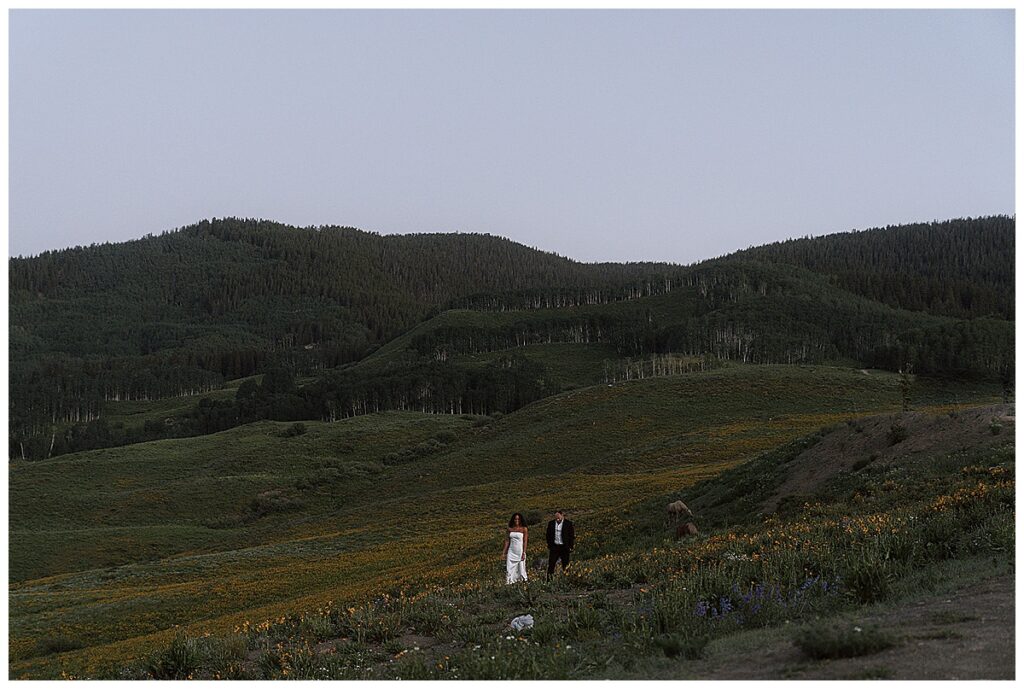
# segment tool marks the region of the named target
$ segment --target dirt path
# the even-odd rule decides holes
[[[891,610],[849,618],[852,623],[877,625],[899,637],[901,642],[886,651],[857,658],[814,661],[807,658],[787,639],[774,639],[759,650],[756,657],[747,657],[743,663],[723,662],[700,673],[700,679],[817,679],[980,680],[1015,679],[1014,659],[1015,645],[1014,581],[1011,574],[986,580],[953,593],[927,598],[911,604],[899,604]]]

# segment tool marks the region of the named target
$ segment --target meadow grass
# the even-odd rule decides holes
[[[667,543],[650,551],[606,556],[583,561],[552,582],[533,581],[510,588],[481,576],[477,583],[423,585],[365,597],[364,601],[240,625],[231,633],[245,636],[248,649],[265,649],[271,661],[235,670],[252,678],[393,679],[432,678],[521,679],[635,676],[684,676],[697,669],[657,660],[661,656],[678,664],[742,645],[745,637],[760,630],[797,629],[785,632],[812,658],[848,657],[876,652],[898,641],[890,633],[859,625],[850,613],[891,607],[909,596],[920,596],[923,579],[941,580],[946,587],[962,584],[967,573],[979,574],[1009,567],[1006,536],[1000,525],[1013,520],[1012,450],[998,449],[945,459],[961,469],[951,474],[922,466],[904,481],[932,486],[936,494],[910,502],[893,495],[879,495],[867,509],[839,500],[826,488],[827,503],[809,505],[795,518],[716,532],[700,542]],[[855,572],[865,560],[885,568],[896,585],[879,592],[875,606],[864,608]],[[951,516],[968,525],[951,549],[931,550],[926,539],[934,525]],[[401,641],[404,632],[453,642],[435,652]],[[508,619],[527,610],[538,620],[533,630],[516,634],[506,627]],[[167,649],[115,671],[140,674],[181,642],[175,639]],[[315,652],[311,644],[334,637],[345,652]],[[229,667],[212,664],[195,668],[196,676],[224,676]]]
[[[481,425],[478,418],[392,412],[327,424],[309,421],[307,434],[280,438],[284,424],[263,422],[205,437],[152,442],[11,466],[11,676],[103,673],[168,648],[176,634],[230,634],[248,622],[290,619],[328,603],[460,582],[499,582],[502,526],[511,510],[548,512],[556,505],[566,506],[582,528],[572,574],[522,600],[500,587],[476,615],[453,624],[421,609],[423,633],[449,628],[453,643],[490,640],[506,606],[541,605],[560,611],[564,595],[628,588],[656,581],[681,563],[677,551],[622,552],[640,528],[643,544],[664,542],[667,535],[659,522],[665,498],[820,427],[863,414],[899,408],[899,391],[893,376],[819,367],[731,367],[720,370],[569,391]],[[623,636],[606,650],[625,664],[632,653],[694,654],[700,645],[663,620],[657,627],[615,604],[592,614],[586,606],[538,625],[538,636],[597,643],[612,626]],[[569,677],[602,672],[591,656],[539,644],[493,662],[461,654],[446,672],[483,678],[505,676],[524,663],[539,678],[557,661],[570,663]],[[333,630],[357,636],[357,644],[394,643],[395,623],[350,622]],[[323,673],[380,672],[376,646]],[[438,670],[411,651],[395,661],[410,677]],[[58,633],[85,648],[40,655],[41,640],[56,637]],[[269,650],[264,666],[280,671],[310,654],[295,648],[286,663]],[[428,444],[432,448],[409,461],[388,464],[386,457]],[[796,564],[777,562],[780,573],[793,574]],[[224,666],[214,670],[225,677],[242,669]],[[675,606],[661,601],[659,616]]]

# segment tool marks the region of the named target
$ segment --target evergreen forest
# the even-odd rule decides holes
[[[582,384],[717,367],[729,362],[752,364],[831,364],[1012,385],[1014,340],[1014,217],[996,216],[896,226],[785,241],[686,266],[666,263],[582,263],[487,234],[435,234],[383,236],[349,227],[294,227],[255,219],[217,218],[135,241],[82,247],[10,259],[10,457],[29,460],[156,439],[202,435],[261,420],[333,420],[387,409],[456,414],[509,413],[541,398]],[[110,404],[179,399],[165,415],[134,422],[109,413]],[[553,344],[576,346],[590,365],[587,375],[568,380],[562,373],[564,360],[533,354]]]

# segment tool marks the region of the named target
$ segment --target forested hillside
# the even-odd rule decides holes
[[[564,388],[560,361],[531,356],[530,347],[558,344],[582,346],[598,353],[605,378],[713,367],[724,360],[756,364],[837,362],[936,375],[1011,380],[1013,365],[1013,218],[997,217],[888,228],[773,244],[687,267],[668,264],[584,264],[484,234],[382,236],[344,227],[297,228],[256,220],[215,220],[132,242],[73,249],[11,260],[11,453],[15,457],[34,458],[159,438],[208,433],[259,419],[324,420],[387,409],[461,413],[507,412]],[[227,380],[269,374],[241,385],[233,396],[197,400],[190,411],[131,427],[109,423],[100,411],[112,400],[149,400],[213,392]],[[467,356],[494,354],[486,363],[468,361]],[[594,381],[596,370],[578,381]]]
[[[210,221],[142,240],[58,251],[10,261],[11,308],[12,424],[21,436],[46,435],[49,425],[94,420],[104,400],[154,399],[212,390],[224,381],[282,366],[294,371],[313,371],[355,361],[451,302],[489,302],[491,294],[515,293],[514,301],[551,305],[605,302],[665,289],[677,267],[649,265],[586,265],[487,235],[424,235],[387,237],[342,227],[295,228],[264,221],[227,219]]]
[[[1003,216],[976,219],[961,219],[841,233],[820,237],[788,240],[737,252],[735,258],[800,266],[829,277],[839,287],[897,308],[929,312],[961,318],[990,317],[1014,320],[1014,290],[1015,218]]]

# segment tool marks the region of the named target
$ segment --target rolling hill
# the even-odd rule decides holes
[[[11,466],[11,676],[96,675],[150,653],[173,639],[175,625],[192,633],[229,633],[239,624],[315,609],[327,601],[358,600],[377,591],[488,579],[500,548],[501,522],[513,509],[544,515],[555,505],[564,505],[583,526],[577,556],[581,563],[662,544],[661,503],[675,496],[689,497],[693,485],[828,425],[881,411],[899,413],[901,394],[896,375],[828,367],[734,365],[711,371],[593,386],[559,394],[499,418],[395,412],[360,416],[333,423],[310,422],[304,434],[286,438],[287,423],[261,422],[197,438],[159,441]],[[917,383],[915,403],[993,400],[994,387]],[[83,647],[55,654],[46,650],[53,639],[67,639]]]
[[[1013,559],[1013,319],[1012,218],[996,217],[887,228],[769,245],[693,265],[584,264],[482,234],[384,237],[349,228],[294,228],[263,221],[218,219],[134,242],[82,248],[11,260],[9,585],[10,677],[411,679],[701,676],[695,658],[721,656],[749,627],[777,637],[788,620],[804,626],[887,602],[902,606],[912,592],[1001,577]],[[569,510],[580,532],[574,567],[550,584],[535,580],[542,544],[534,526],[528,587],[503,587],[498,568],[505,520],[518,509],[536,526],[558,505]],[[663,506],[678,498],[694,507],[702,536],[676,543]],[[509,635],[507,619],[529,610],[539,619],[531,634]],[[721,601],[760,600],[766,590],[780,597],[732,617]]]
[[[377,236],[348,228],[293,228],[257,221],[218,220],[135,242],[50,253],[11,262],[11,455],[31,459],[84,449],[210,432],[257,419],[328,419],[369,409],[508,411],[570,385],[644,374],[638,360],[665,357],[678,369],[683,358],[702,368],[723,360],[759,363],[844,363],[937,375],[1012,380],[1012,293],[1013,271],[1004,258],[1013,241],[1013,219],[1000,217],[871,230],[851,238],[831,236],[744,252],[690,267],[661,264],[581,264],[493,237],[474,235]],[[169,424],[122,428],[107,402],[161,399],[214,392],[229,380],[283,369],[313,381],[284,398],[177,413]],[[955,279],[956,309],[930,298],[895,308],[891,294],[915,293],[946,268]],[[887,275],[882,293],[851,282],[850,274]],[[964,248],[970,261],[950,260],[951,252],[929,249],[929,236],[940,249]],[[570,357],[558,356],[555,344],[577,344]],[[547,345],[543,356],[531,357],[524,347]],[[577,363],[572,377],[564,375],[566,357]],[[882,264],[865,246],[884,247]],[[994,293],[1002,294],[999,308],[990,308]],[[374,380],[386,369],[389,382]]]

